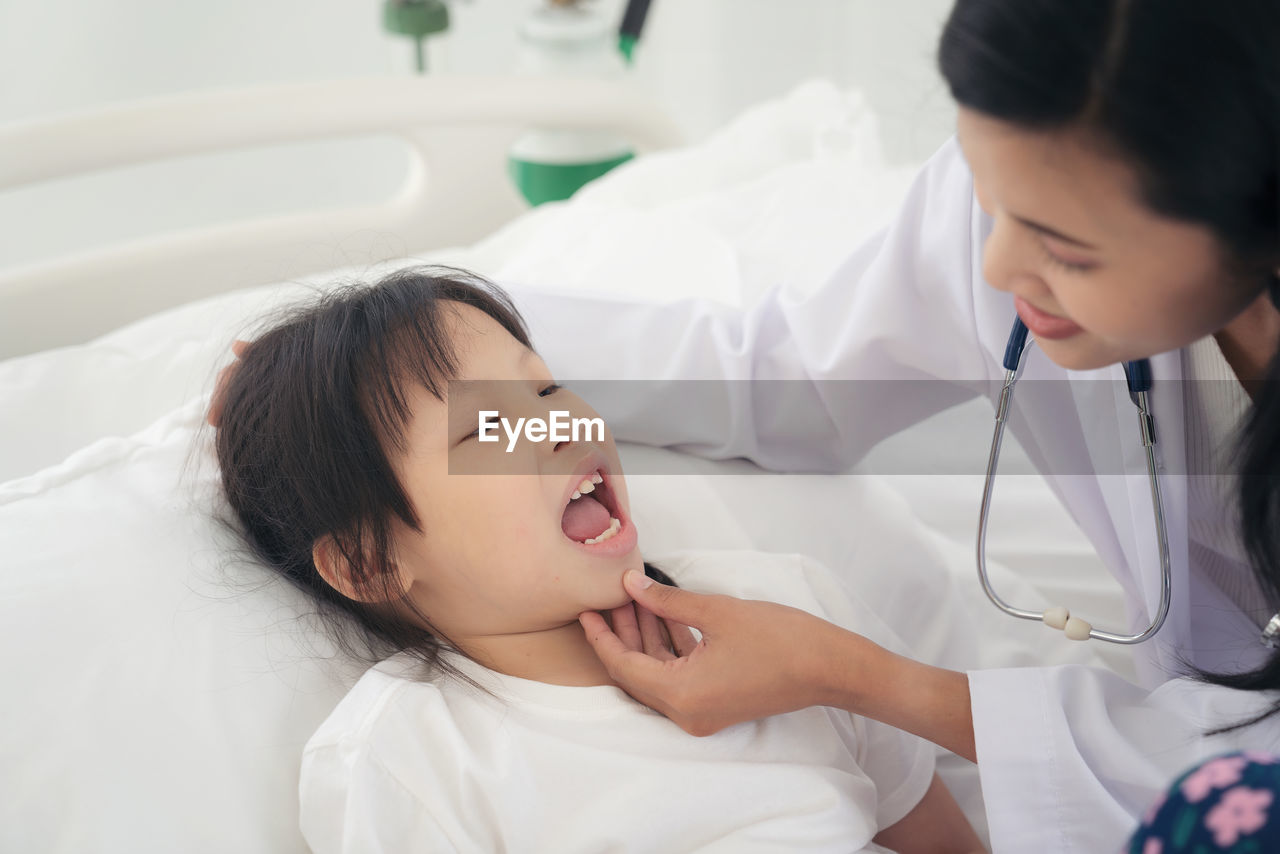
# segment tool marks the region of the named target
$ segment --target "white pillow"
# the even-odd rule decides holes
[[[0,747],[0,851],[29,852],[305,852],[297,826],[297,767],[304,743],[364,668],[339,654],[313,618],[307,597],[245,555],[237,535],[214,519],[224,508],[204,417],[206,400],[198,397],[132,437],[103,439],[35,475],[0,485],[0,666],[8,691]],[[750,543],[701,477],[637,477],[629,484],[645,549],[664,550],[681,544],[742,549]]]
[[[296,831],[296,763],[302,746],[358,673],[341,662],[319,662],[308,657],[298,640],[324,642],[295,622],[306,609],[300,595],[255,568],[232,559],[234,538],[210,521],[212,470],[206,455],[190,453],[204,402],[198,399],[135,437],[105,439],[36,476],[0,485],[0,549],[7,567],[0,577],[0,666],[14,695],[6,705],[7,726],[0,732],[0,849],[11,851],[306,851]]]
[[[230,342],[273,307],[304,299],[324,283],[343,280],[359,271],[335,271],[291,283],[248,289],[212,297],[153,315],[88,343],[0,361],[0,435],[6,438],[0,450],[0,483],[57,464],[69,454],[103,437],[128,437],[185,402],[208,393],[218,366],[231,360]]]

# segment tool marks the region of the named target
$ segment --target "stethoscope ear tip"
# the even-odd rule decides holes
[[[1068,609],[1063,606],[1055,606],[1044,610],[1042,617],[1044,624],[1057,630],[1064,630],[1070,615]]]
[[[1093,628],[1090,623],[1082,619],[1070,616],[1068,608],[1062,606],[1054,606],[1045,610],[1042,615],[1042,621],[1049,627],[1062,631],[1067,638],[1081,641],[1090,639]]]
[[[1079,618],[1073,617],[1068,619],[1064,632],[1065,636],[1069,639],[1077,641],[1082,641],[1090,639],[1093,629],[1090,623]]]

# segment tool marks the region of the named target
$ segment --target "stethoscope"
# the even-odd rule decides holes
[[[1162,585],[1159,609],[1150,625],[1138,634],[1125,634],[1096,629],[1085,620],[1072,616],[1065,607],[1058,606],[1039,611],[1016,608],[1005,602],[994,590],[988,576],[985,558],[985,542],[989,511],[1003,434],[1013,393],[1028,347],[1028,329],[1020,318],[1016,318],[1002,359],[1006,373],[995,417],[995,426],[986,474],[979,519],[976,550],[979,579],[986,594],[995,606],[1007,614],[1022,619],[1040,621],[1053,628],[1061,630],[1072,640],[1094,639],[1120,644],[1136,644],[1148,640],[1160,630],[1168,614],[1171,597],[1171,573],[1168,541],[1155,454],[1155,429],[1148,399],[1152,378],[1149,360],[1143,359],[1124,363],[1129,395],[1137,409],[1142,444],[1144,448],[1160,555]]]

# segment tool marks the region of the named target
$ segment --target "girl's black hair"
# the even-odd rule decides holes
[[[1081,128],[1134,167],[1145,202],[1157,213],[1209,228],[1227,252],[1230,275],[1270,289],[1273,302],[1280,293],[1280,194],[1280,3],[1269,0],[958,0],[945,26],[939,49],[940,69],[959,105],[1031,129]],[[1238,449],[1243,539],[1255,574],[1273,609],[1280,607],[1280,356],[1276,356],[1256,397]],[[1248,690],[1280,690],[1279,650],[1262,666],[1247,672],[1219,674],[1195,670],[1194,676],[1210,683]],[[1247,725],[1280,712],[1279,701]]]
[[[424,267],[397,271],[373,285],[348,285],[329,291],[315,301],[289,311],[250,344],[226,385],[215,441],[225,494],[255,555],[313,598],[340,648],[350,656],[375,661],[393,652],[408,651],[433,671],[462,675],[439,656],[442,648],[457,650],[405,596],[393,595],[387,585],[393,565],[392,519],[421,532],[420,521],[390,461],[406,450],[405,431],[411,417],[408,392],[418,384],[442,401],[458,366],[446,329],[450,305],[463,304],[484,311],[525,347],[532,347],[524,322],[506,294],[479,276],[452,268]],[[325,536],[333,539],[357,587],[378,593],[374,600],[397,601],[417,618],[417,625],[389,608],[348,599],[324,581],[313,561],[313,547]],[[646,564],[646,572],[659,581],[672,583],[666,575]],[[355,626],[364,648],[347,635]]]

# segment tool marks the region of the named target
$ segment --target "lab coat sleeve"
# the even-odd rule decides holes
[[[838,471],[857,461],[880,439],[983,390],[991,369],[976,332],[973,286],[980,243],[971,175],[953,139],[924,166],[891,224],[859,245],[817,291],[800,297],[778,286],[745,310],[697,300],[650,304],[508,286],[531,328],[534,344],[556,376],[575,389],[604,416],[616,438],[683,450],[713,458],[747,457],[766,467],[783,470]]]
[[[1275,750],[1280,747],[1280,722],[1272,719],[1234,732],[1211,736],[1209,730],[1243,721],[1267,708],[1275,697],[1207,685],[1184,678],[1171,679],[1150,693],[1107,671],[1080,666],[973,671],[969,676],[979,771],[994,853],[1034,851],[1049,854],[1119,851],[1145,811],[1180,773],[1207,757],[1237,749]]]
[[[366,745],[353,741],[341,741],[306,751],[303,759],[300,786],[300,825],[302,833],[313,854],[397,854],[408,851],[454,852],[459,850],[425,805],[373,756]]]

